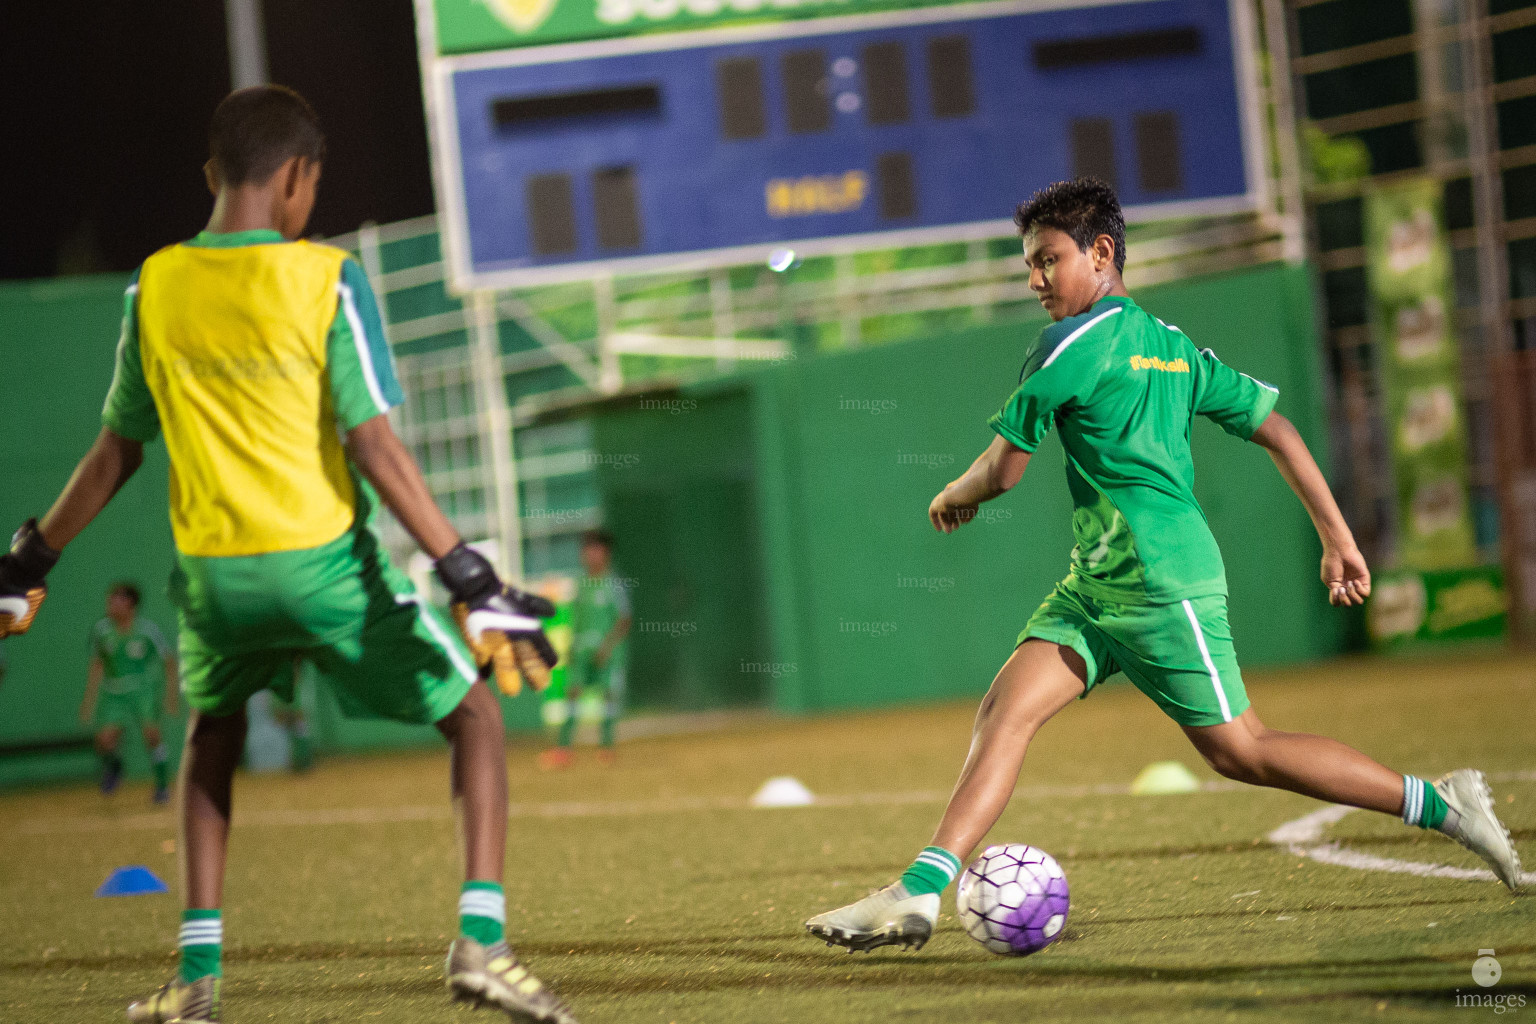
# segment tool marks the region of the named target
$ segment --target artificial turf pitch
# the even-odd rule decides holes
[[[948,894],[937,934],[922,952],[849,955],[808,938],[802,920],[889,881],[927,841],[966,748],[972,704],[753,724],[721,732],[622,744],[617,768],[584,757],[562,774],[535,771],[533,747],[510,753],[513,811],[506,884],[512,943],[588,1022],[1144,1021],[1457,1020],[1494,1011],[1456,1005],[1459,993],[1525,996],[1520,1015],[1536,1014],[1536,895],[1512,896],[1498,884],[1356,870],[1303,859],[1265,841],[1269,831],[1320,806],[1290,793],[1216,785],[1188,796],[1131,797],[1123,789],[1147,762],[1177,757],[1214,782],[1176,728],[1131,687],[1108,687],[1065,711],[1036,738],[1016,797],[990,840],[1032,842],[1061,859],[1072,887],[1072,912],[1062,941],[1027,959],[993,957],[959,931]],[[226,897],[225,1021],[494,1021],[500,1016],[449,1004],[440,978],[460,881],[443,752],[326,761],[309,777],[240,777]],[[86,786],[0,796],[0,1021],[109,1021],[171,974],[179,906],[174,895],[95,900],[91,894],[112,867],[142,863],[174,879],[174,831],[169,813],[149,809],[146,791],[130,786],[108,802]],[[1494,794],[1530,869],[1536,865],[1536,658],[1498,655],[1412,662],[1352,660],[1306,670],[1251,674],[1250,695],[1269,726],[1331,733],[1399,768],[1427,776],[1468,764],[1495,774]],[[1377,856],[1474,867],[1474,859],[1447,841],[1359,811],[1330,826],[1328,837]],[[777,810],[749,809],[745,799],[767,776],[793,773],[829,805]],[[1479,950],[1493,948],[1504,972],[1495,989],[1478,988],[1469,972]]]

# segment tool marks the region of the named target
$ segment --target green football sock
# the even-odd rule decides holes
[[[151,751],[152,768],[155,785],[157,789],[167,789],[169,782],[169,774],[168,755],[165,747],[162,742]]]
[[[557,740],[558,746],[568,748],[573,745],[575,731],[577,726],[577,709],[575,701],[568,701],[566,716],[560,727]]]
[[[184,910],[179,935],[181,960],[180,969],[180,981],[191,982],[206,976],[221,977],[222,924],[221,911],[217,909]]]
[[[1404,797],[1402,818],[1405,823],[1427,829],[1439,830],[1446,819],[1449,807],[1434,786],[1422,779],[1409,775],[1404,775]]]
[[[922,851],[914,862],[902,875],[900,881],[911,896],[942,892],[957,875],[961,867],[959,859],[952,853],[940,847],[929,846]]]
[[[292,770],[296,772],[305,772],[314,766],[313,746],[307,734],[294,733],[291,739],[290,749]]]
[[[606,748],[614,747],[615,741],[616,716],[605,714],[601,724],[601,745]]]
[[[505,898],[502,886],[496,882],[481,880],[464,882],[459,903],[460,923],[461,934],[483,945],[489,946],[501,941],[504,935],[505,915]]]

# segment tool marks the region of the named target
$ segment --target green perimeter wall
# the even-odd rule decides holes
[[[924,512],[932,495],[991,440],[984,421],[1011,391],[1038,322],[1001,324],[786,363],[694,386],[659,402],[607,406],[592,414],[606,516],[618,537],[618,570],[635,581],[637,631],[632,642],[632,690],[637,707],[702,708],[769,702],[785,712],[805,712],[981,693],[1037,602],[1064,573],[1070,546],[1070,510],[1056,441],[1044,444],[1020,488],[988,507],[993,516],[946,538],[931,531]],[[0,688],[0,785],[88,775],[95,766],[89,752],[8,756],[3,747],[87,735],[75,717],[87,667],[86,636],[112,579],[135,578],[145,590],[144,613],[172,633],[176,621],[162,588],[173,557],[165,503],[167,465],[163,445],[155,443],[140,473],[71,548],[52,577],[49,601],[29,635],[2,641],[10,668]],[[116,276],[0,286],[0,397],[15,423],[34,426],[0,440],[0,529],[44,511],[93,437],[111,369],[125,278]],[[1195,428],[1198,494],[1227,559],[1233,627],[1245,665],[1276,664],[1324,657],[1342,648],[1345,627],[1316,584],[1317,545],[1305,515],[1262,452],[1201,421]],[[1281,387],[1281,407],[1319,452],[1325,436],[1307,270],[1276,266],[1145,290],[1138,300],[1238,367]],[[339,750],[436,742],[431,729],[344,721],[324,699],[316,723],[322,745]],[[537,701],[527,695],[504,704],[510,729],[537,729]],[[131,770],[145,769],[138,743],[125,744]],[[173,746],[182,725],[169,722]]]
[[[164,445],[158,441],[147,446],[145,464],[96,521],[70,547],[49,580],[49,598],[28,634],[0,641],[9,666],[0,688],[0,786],[88,776],[96,769],[91,751],[13,754],[5,747],[87,737],[89,731],[76,717],[86,678],[88,629],[104,614],[104,590],[115,579],[134,579],[144,592],[143,613],[173,638],[177,620],[164,588],[174,555],[167,511],[167,460]],[[14,427],[0,439],[0,530],[8,532],[30,516],[40,516],[56,496],[99,430],[101,406],[111,379],[126,277],[116,275],[0,285],[0,402]],[[327,688],[322,686],[315,732],[322,749],[346,750],[440,742],[431,728],[342,719]],[[509,729],[538,729],[538,700],[527,695],[503,702]],[[122,744],[131,774],[148,774],[141,742],[130,736]],[[179,719],[165,723],[168,742],[177,757],[185,720],[185,708]]]
[[[804,712],[982,694],[1031,612],[1065,572],[1072,541],[1061,447],[1054,437],[1041,447],[1020,487],[984,508],[988,516],[950,536],[938,535],[925,517],[930,498],[991,442],[986,420],[1016,387],[1020,363],[1043,321],[995,325],[784,364],[600,411],[595,418],[601,486],[621,572],[635,576],[636,631],[655,621],[674,625],[636,634],[631,676],[638,701],[673,686],[666,667],[705,661],[726,671],[689,702],[715,705],[748,700],[767,685],[778,710]],[[1198,495],[1225,556],[1230,583],[1230,617],[1240,656],[1248,666],[1323,658],[1342,649],[1346,623],[1330,610],[1316,576],[1320,549],[1306,515],[1261,448],[1235,440],[1203,419],[1193,428]],[[1326,435],[1307,269],[1280,265],[1147,289],[1137,300],[1236,367],[1278,385],[1280,406],[1321,456]],[[705,572],[728,578],[715,588],[742,595],[735,622],[701,610],[695,582]],[[722,494],[749,474],[756,484],[722,529],[717,499],[690,501],[688,495]],[[658,506],[636,516],[636,499],[653,473],[675,482]],[[756,589],[729,583],[762,578]]]

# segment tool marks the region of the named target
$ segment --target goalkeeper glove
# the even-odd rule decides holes
[[[61,556],[46,544],[35,519],[29,519],[14,535],[9,552],[0,557],[0,637],[24,633],[28,630],[46,594],[45,577]]]
[[[510,696],[519,693],[524,679],[537,691],[547,688],[558,657],[546,636],[540,620],[554,615],[554,606],[545,599],[504,584],[486,559],[462,543],[434,563],[437,575],[451,595],[451,611],[479,667],[482,678],[493,678],[501,692]]]

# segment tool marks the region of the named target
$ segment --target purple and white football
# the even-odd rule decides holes
[[[1034,953],[1056,940],[1063,932],[1069,909],[1069,891],[1064,872],[1055,859],[1042,850],[1021,843],[987,847],[962,875],[956,892],[959,917],[969,936],[996,954],[1019,956]]]

